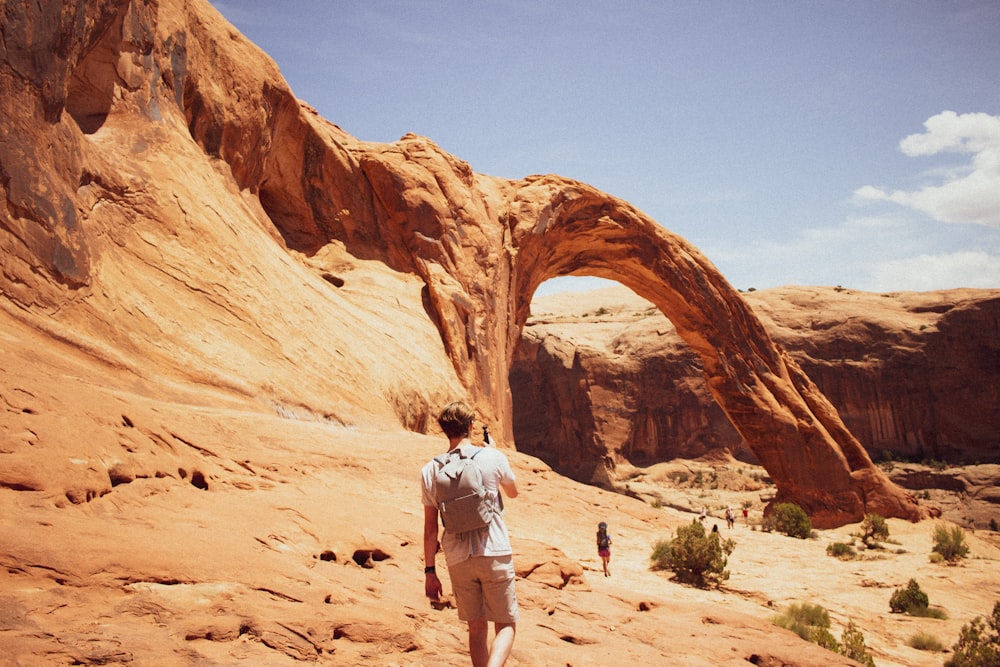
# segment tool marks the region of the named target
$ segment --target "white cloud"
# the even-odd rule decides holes
[[[854,196],[857,201],[888,201],[926,213],[938,221],[956,223],[976,223],[1000,228],[1000,117],[982,113],[957,114],[951,111],[945,111],[928,119],[924,124],[926,132],[905,137],[900,143],[900,150],[909,157],[931,156],[943,153],[971,154],[971,162],[960,169],[937,175],[945,181],[936,185],[930,185],[914,191],[889,190],[869,185],[856,189]]]
[[[781,239],[760,239],[749,245],[721,245],[703,250],[735,286],[763,288],[789,284],[842,286],[873,292],[900,291],[927,291],[966,287],[994,289],[1000,287],[1000,230],[982,225],[944,225],[910,213],[896,212],[878,216],[848,218],[835,225],[805,229]]]
[[[877,291],[911,290],[920,291],[965,287],[984,288],[995,288],[1000,282],[1000,257],[977,251],[966,251],[947,254],[933,255],[924,254],[914,257],[887,261],[877,264],[872,271]]]

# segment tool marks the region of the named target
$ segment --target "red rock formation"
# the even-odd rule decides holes
[[[511,181],[482,176],[426,140],[410,135],[389,146],[360,143],[295,100],[274,65],[202,2],[92,3],[5,1],[5,51],[0,73],[0,246],[3,252],[2,300],[6,311],[140,378],[161,382],[197,383],[351,426],[399,425],[426,431],[431,413],[447,396],[466,392],[504,437],[512,434],[508,373],[535,288],[550,276],[585,273],[619,280],[662,309],[701,361],[710,391],[780,487],[780,498],[800,502],[820,527],[858,519],[867,511],[916,520],[925,511],[877,470],[823,395],[788,355],[777,348],[747,304],[698,251],[626,203],[582,184],[550,175]]]
[[[928,459],[958,463],[995,462],[999,455],[995,435],[1000,429],[1000,294],[995,290],[949,290],[940,292],[872,294],[837,288],[831,290],[786,288],[750,295],[748,299],[778,343],[785,347],[836,406],[843,420],[874,457],[890,455],[899,459],[918,461]],[[770,295],[780,298],[784,304],[776,304]]]
[[[788,287],[744,295],[775,340],[808,372],[872,456],[890,455],[898,460],[933,459],[954,462],[993,462],[997,456],[994,435],[1000,427],[1000,301],[995,290],[954,290],[926,293],[874,294],[835,288]],[[547,297],[536,301],[510,377],[515,396],[515,432],[520,449],[544,458],[580,480],[603,479],[605,465],[625,461],[641,466],[668,459],[752,454],[707,390],[699,359],[681,340],[671,323],[643,299],[620,287],[580,295]]]

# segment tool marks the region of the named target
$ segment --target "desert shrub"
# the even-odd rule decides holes
[[[937,637],[924,631],[920,631],[915,634],[907,641],[907,645],[918,650],[940,652],[944,650],[944,646]]]
[[[774,529],[789,536],[805,539],[809,537],[812,531],[811,520],[801,507],[793,503],[780,503],[775,506],[773,515],[774,521]]]
[[[861,524],[860,531],[861,529],[860,537],[866,546],[872,547],[873,543],[887,540],[889,536],[889,529],[888,525],[883,517],[875,513],[868,513],[865,517]]]
[[[995,667],[1000,666],[1000,600],[994,604],[991,617],[986,621],[981,617],[977,617],[962,627],[959,639],[953,646],[953,657],[945,662],[945,667]]]
[[[845,560],[848,560],[854,557],[856,553],[853,547],[849,544],[839,542],[835,542],[828,545],[826,549],[826,553],[831,556]]]
[[[875,667],[874,659],[868,651],[862,632],[857,627],[851,619],[843,632],[841,639],[841,645],[838,652],[847,657],[869,667]]]
[[[995,518],[991,518],[989,522],[989,529],[994,532],[1000,532],[1000,525]]]
[[[940,524],[934,529],[932,553],[938,553],[946,561],[953,562],[961,559],[968,555],[969,549],[965,542],[964,536],[964,532],[960,526],[953,526],[949,529],[946,525]]]
[[[780,627],[790,630],[804,639],[818,644],[830,650],[839,651],[840,646],[830,631],[830,619],[827,610],[820,605],[807,603],[793,603],[782,613],[773,617],[772,622]]]
[[[889,602],[891,611],[897,613],[912,613],[911,610],[927,609],[929,604],[929,599],[926,593],[921,590],[916,580],[911,578],[908,583],[906,588],[900,588],[895,590],[892,595]]]
[[[919,607],[907,612],[909,615],[926,618],[932,618],[940,620],[945,620],[949,617],[944,609],[937,607],[930,606],[926,607],[920,608]]]
[[[731,539],[722,540],[718,532],[705,533],[704,527],[701,522],[694,520],[690,525],[678,527],[675,538],[656,542],[650,560],[653,569],[666,569],[675,572],[678,580],[700,586],[704,586],[712,583],[717,584],[727,579],[729,574],[726,568],[728,556],[735,549],[735,542]]]

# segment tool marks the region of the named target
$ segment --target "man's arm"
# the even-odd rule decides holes
[[[438,535],[438,511],[436,507],[424,505],[424,557],[425,567],[434,567],[439,546]],[[438,600],[442,590],[442,585],[435,571],[425,574],[425,595],[432,600]]]
[[[514,498],[518,496],[518,490],[515,481],[511,480],[512,481],[501,481],[500,485],[504,491],[507,497]]]

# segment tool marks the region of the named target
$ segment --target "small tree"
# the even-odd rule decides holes
[[[960,526],[952,526],[951,530],[945,524],[939,524],[935,529],[933,536],[933,543],[932,552],[938,554],[947,561],[952,562],[958,561],[968,555],[969,549],[964,540],[964,532]]]
[[[929,599],[926,593],[921,590],[917,582],[911,578],[906,588],[896,589],[892,595],[889,602],[891,611],[897,613],[908,613],[912,615],[923,615],[921,611],[928,608],[929,604]]]
[[[987,622],[981,616],[974,619],[968,624],[962,627],[959,640],[953,647],[953,657],[945,662],[945,667],[995,667],[1000,666],[1000,600],[994,605],[991,617]]]
[[[652,569],[669,569],[675,573],[679,581],[704,587],[712,582],[717,585],[728,578],[729,574],[726,568],[728,556],[735,549],[735,542],[731,539],[722,540],[718,532],[705,533],[704,527],[700,522],[695,520],[690,525],[678,527],[675,538],[656,542],[651,558]]]
[[[793,503],[780,503],[774,506],[774,529],[789,536],[805,539],[809,537],[812,531],[811,520],[801,507]]]
[[[842,634],[840,653],[845,656],[869,667],[875,667],[875,663],[872,656],[868,651],[862,632],[857,627],[851,619]]]
[[[865,516],[860,528],[861,532],[860,536],[865,545],[869,548],[873,548],[877,542],[887,540],[889,536],[889,528],[884,518],[876,513],[870,513]]]

